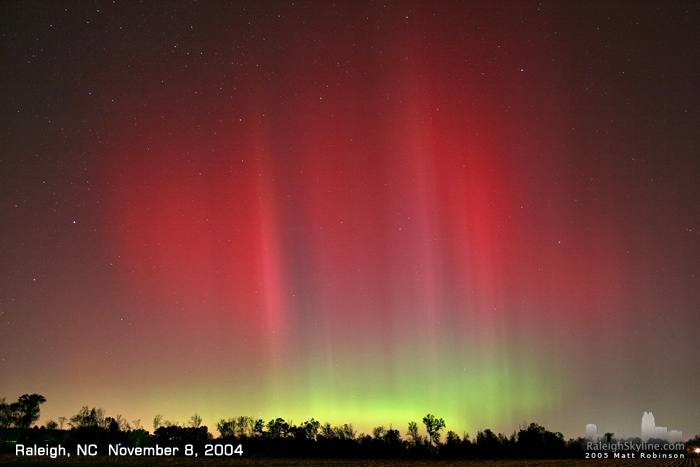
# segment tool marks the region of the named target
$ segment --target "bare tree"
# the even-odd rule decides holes
[[[131,427],[126,419],[120,414],[118,414],[114,419],[118,425],[120,430],[123,431],[128,431],[132,428]]]
[[[153,428],[155,432],[159,427],[163,425],[163,415],[161,414],[156,414],[153,419]]]
[[[410,421],[408,427],[407,436],[411,438],[411,442],[413,446],[417,446],[421,444],[422,440],[421,436],[418,432],[418,424],[414,421]]]
[[[58,418],[59,425],[59,429],[63,430],[64,425],[67,420],[68,420],[67,417],[63,416],[62,416]]]
[[[198,428],[201,426],[202,422],[202,418],[198,413],[194,413],[190,418],[188,422],[188,425],[193,428]]]

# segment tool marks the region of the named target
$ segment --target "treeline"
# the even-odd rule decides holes
[[[266,422],[249,417],[240,417],[220,421],[216,426],[222,436],[217,441],[232,444],[242,443],[248,452],[287,457],[348,457],[371,458],[377,457],[410,458],[583,458],[583,447],[582,440],[565,441],[561,433],[554,433],[535,423],[522,427],[509,437],[500,434],[496,435],[490,430],[479,431],[473,440],[468,434],[460,435],[453,431],[447,431],[443,442],[442,437],[445,426],[444,420],[429,414],[422,419],[427,436],[419,434],[418,422],[409,422],[404,438],[399,430],[392,427],[379,426],[374,428],[371,434],[358,434],[350,423],[332,427],[329,423],[321,424],[313,418],[296,425],[279,418]]]
[[[417,422],[409,422],[404,433],[394,427],[376,426],[371,434],[357,433],[352,424],[333,426],[329,423],[321,423],[312,418],[296,424],[277,417],[266,422],[246,415],[220,420],[215,424],[220,436],[215,439],[198,414],[194,414],[184,425],[163,419],[163,415],[156,415],[153,420],[153,434],[146,430],[138,419],[130,423],[123,416],[108,417],[103,409],[84,407],[71,418],[59,418],[59,424],[51,419],[42,427],[29,428],[39,417],[39,405],[46,400],[40,395],[24,395],[15,403],[7,404],[4,399],[0,400],[0,443],[4,451],[12,452],[16,443],[28,445],[60,445],[74,450],[77,445],[96,444],[99,454],[106,454],[109,445],[120,445],[126,447],[178,447],[183,454],[187,445],[201,453],[205,445],[225,445],[236,448],[240,445],[245,457],[320,457],[375,458],[379,457],[402,458],[583,458],[585,440],[581,438],[565,440],[561,433],[549,431],[535,423],[522,426],[510,435],[496,434],[489,429],[478,432],[473,439],[466,433],[460,435],[450,429],[445,433],[446,424],[444,420],[429,414],[422,418],[423,435]]]

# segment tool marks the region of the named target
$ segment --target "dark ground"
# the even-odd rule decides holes
[[[525,467],[538,466],[547,467],[562,466],[566,467],[615,465],[619,467],[634,466],[650,466],[700,467],[700,459],[654,460],[505,460],[501,461],[483,460],[411,460],[376,459],[362,460],[338,459],[271,459],[225,458],[196,459],[183,457],[110,457],[104,456],[59,458],[53,459],[46,457],[18,457],[10,455],[0,455],[0,466],[50,466],[54,467],[83,466],[99,467],[106,466],[203,466],[207,467],[232,466],[260,467],[265,466],[318,467],[340,466],[347,467],[416,467],[420,466],[441,467],[487,467],[492,466]]]

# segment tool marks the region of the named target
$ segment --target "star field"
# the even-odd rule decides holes
[[[391,423],[403,433],[408,422],[433,412],[457,432],[490,429],[510,434],[524,419],[577,438],[588,423],[633,435],[645,410],[691,437],[700,432],[696,405],[700,282],[700,170],[699,155],[700,7],[690,4],[599,5],[448,2],[227,2],[215,5],[192,1],[157,3],[95,1],[81,4],[4,1],[0,6],[0,236],[0,377],[7,400],[35,392],[47,397],[40,423],[93,406],[147,421],[157,413],[181,422],[197,411],[211,428],[221,418],[243,415],[353,423],[360,432]]]

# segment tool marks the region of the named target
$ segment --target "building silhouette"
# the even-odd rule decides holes
[[[674,430],[668,431],[667,427],[657,426],[656,427],[654,418],[652,412],[644,412],[641,425],[642,429],[642,435],[641,437],[642,441],[647,441],[650,439],[658,439],[673,443],[683,441],[682,431],[678,430]]]
[[[678,443],[683,442],[683,433],[679,430],[670,430],[666,427],[656,426],[654,417],[652,412],[644,412],[641,423],[641,441],[646,442],[652,439],[665,441],[671,443]],[[591,440],[596,441],[601,437],[598,433],[598,428],[596,424],[586,424],[586,438]],[[624,439],[627,437],[621,433],[616,439]]]
[[[644,412],[642,419],[641,426],[641,437],[642,441],[646,441],[653,438],[657,437],[655,422],[653,414],[650,412]]]
[[[597,426],[596,424],[587,424],[586,427],[586,437],[587,439],[596,440],[598,439],[598,435]]]
[[[660,439],[666,441],[668,438],[668,432],[667,427],[656,427],[656,434],[655,439]]]

